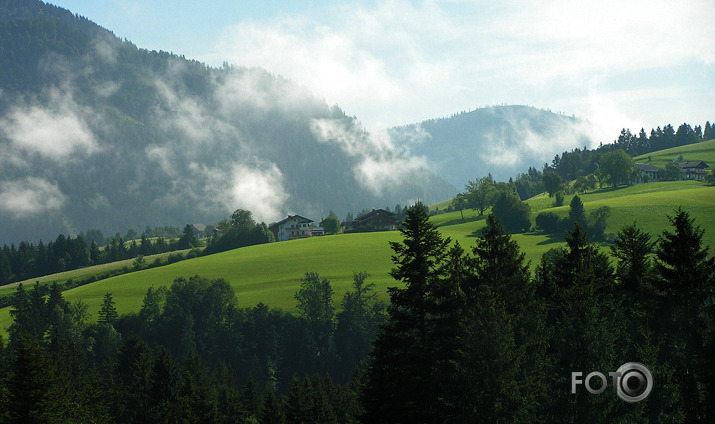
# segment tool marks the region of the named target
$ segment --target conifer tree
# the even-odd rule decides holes
[[[54,385],[52,363],[47,358],[38,341],[25,334],[18,337],[16,346],[14,350],[14,356],[7,385],[8,398],[5,412],[9,423],[17,423],[38,424],[47,422],[47,414],[50,410],[51,406],[49,394]]]
[[[115,302],[113,301],[111,293],[107,292],[104,296],[102,306],[98,313],[98,323],[101,325],[111,325],[115,323],[118,318],[118,314],[115,306]]]
[[[541,366],[543,362],[545,333],[542,311],[534,300],[534,293],[528,264],[518,245],[491,213],[487,218],[487,225],[473,250],[474,255],[464,287],[465,303],[463,315],[463,358],[461,362],[463,395],[458,422],[489,421],[531,422],[538,421],[540,403],[545,397],[546,388],[542,380],[546,370]]]
[[[715,335],[715,317],[707,309],[715,295],[715,258],[709,257],[709,248],[702,243],[704,230],[694,224],[694,218],[690,217],[689,213],[678,208],[674,216],[668,217],[674,231],[664,231],[658,238],[656,269],[659,275],[658,287],[663,291],[663,296],[658,309],[661,330],[666,336],[664,352],[668,355],[666,360],[674,366],[677,374],[683,377],[679,385],[686,422],[695,422],[704,417],[707,409],[712,408],[712,398],[701,403],[699,386],[712,378],[712,358],[707,355],[708,346]]]
[[[258,419],[259,424],[285,424],[285,417],[281,403],[277,400],[273,390],[270,387],[267,391],[263,401]]]
[[[361,394],[365,412],[361,419],[365,423],[411,423],[415,422],[428,423],[442,422],[452,409],[444,397],[455,376],[444,372],[457,357],[457,352],[452,348],[454,341],[449,330],[439,325],[450,319],[444,313],[458,314],[459,310],[444,311],[443,304],[452,302],[448,297],[456,291],[440,280],[450,239],[443,239],[436,227],[431,223],[425,206],[419,202],[407,211],[401,232],[404,238],[403,242],[390,242],[394,252],[392,259],[395,266],[390,273],[392,277],[404,284],[404,288],[392,287],[388,289],[391,301],[388,311],[388,319],[377,336],[366,375],[366,382]]]

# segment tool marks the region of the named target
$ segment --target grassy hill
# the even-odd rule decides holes
[[[397,283],[388,276],[392,265],[389,241],[398,241],[402,238],[399,232],[347,234],[253,246],[184,261],[162,267],[121,275],[66,291],[64,295],[70,301],[81,299],[89,305],[89,311],[96,315],[104,293],[113,293],[118,311],[123,314],[138,311],[148,287],[168,285],[177,277],[197,274],[210,278],[222,277],[228,280],[236,291],[239,305],[244,307],[263,302],[272,307],[295,310],[294,294],[298,289],[301,277],[308,271],[316,272],[332,281],[336,303],[351,286],[353,271],[368,271],[371,275],[369,281],[374,282],[379,293],[386,298],[386,288]],[[618,189],[605,189],[581,195],[587,212],[603,205],[611,207],[611,214],[606,231],[613,233],[623,225],[635,222],[654,236],[669,228],[667,217],[679,206],[690,212],[705,231],[705,241],[710,247],[715,246],[715,187],[692,181],[678,181],[635,185]],[[465,211],[464,220],[457,211],[432,217],[444,235],[452,238],[468,249],[474,245],[476,235],[485,224],[485,219],[473,211]],[[513,236],[534,265],[542,254],[551,248],[564,245],[561,240],[536,232]],[[540,195],[528,200],[534,216],[545,210],[564,215],[568,213],[568,206],[552,208],[553,199]],[[5,329],[10,323],[9,308],[0,310],[0,328]],[[573,196],[567,196],[564,203],[568,205]]]
[[[715,139],[709,141],[688,145],[662,150],[648,154],[642,155],[634,158],[637,163],[647,163],[660,168],[664,168],[667,163],[677,160],[682,155],[684,161],[704,161],[709,164],[711,169],[715,167]],[[650,156],[650,162],[647,161]]]

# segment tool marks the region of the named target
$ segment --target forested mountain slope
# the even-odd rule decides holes
[[[339,214],[364,208],[403,204],[418,198],[432,203],[455,194],[455,188],[428,171],[424,162],[401,153],[390,140],[366,133],[359,122],[296,83],[262,70],[228,66],[216,69],[171,53],[142,50],[86,19],[39,1],[9,1],[0,4],[0,220],[0,242],[7,243],[22,240],[53,239],[59,233],[76,233],[97,227],[107,233],[152,225],[182,225],[188,222],[214,223],[239,207],[253,211],[255,218],[269,222],[293,212],[318,220],[332,209]]]
[[[590,135],[593,131],[589,122],[534,107],[512,105],[488,107],[458,114],[448,118],[428,120],[420,123],[391,129],[391,133],[400,146],[410,150],[413,154],[427,157],[436,173],[461,190],[469,180],[485,176],[490,172],[496,181],[505,181],[532,166],[539,168],[545,163],[550,163],[554,155],[566,150],[593,145]],[[420,133],[421,139],[414,136]]]

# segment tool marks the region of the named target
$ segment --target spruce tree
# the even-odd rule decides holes
[[[17,337],[7,388],[8,398],[5,412],[9,423],[17,423],[38,424],[47,422],[46,416],[52,407],[49,394],[55,385],[53,368],[51,363],[42,349],[38,341],[25,334]]]
[[[444,239],[434,225],[430,222],[426,207],[419,202],[408,210],[401,230],[403,242],[390,242],[394,252],[392,259],[395,266],[390,273],[392,277],[404,284],[404,288],[392,287],[388,289],[391,301],[388,311],[388,320],[382,327],[375,341],[361,396],[365,412],[361,419],[365,423],[415,423],[440,423],[452,413],[452,406],[448,404],[444,396],[455,377],[447,372],[457,356],[451,328],[443,327],[445,323],[454,321],[447,315],[460,313],[458,309],[445,310],[456,290],[441,278],[450,238]]]
[[[631,294],[636,294],[643,293],[645,286],[652,277],[653,266],[649,256],[653,249],[655,243],[651,240],[651,236],[638,228],[634,222],[634,224],[623,227],[617,232],[613,247],[611,245],[611,253],[618,261],[616,269],[616,274],[621,290]]]
[[[283,413],[283,409],[281,403],[277,400],[273,390],[272,389],[268,389],[263,401],[258,419],[259,424],[285,424],[285,417]]]
[[[543,312],[534,299],[534,291],[528,264],[518,245],[504,229],[494,215],[487,216],[487,225],[473,250],[474,256],[469,267],[469,275],[464,284],[465,305],[463,315],[463,358],[460,365],[463,375],[461,383],[463,393],[460,408],[460,418],[457,422],[491,421],[528,422],[539,421],[540,403],[546,397],[544,381],[545,369],[540,365],[544,362],[545,334]]]
[[[679,208],[674,215],[668,217],[674,231],[664,231],[659,237],[656,252],[657,257],[656,268],[659,275],[658,286],[663,294],[657,313],[660,320],[660,329],[665,336],[665,360],[674,366],[677,374],[682,377],[679,386],[683,401],[681,402],[687,422],[695,422],[704,418],[707,409],[712,408],[712,399],[701,402],[699,386],[707,385],[707,381],[712,378],[712,359],[708,354],[707,349],[715,334],[715,319],[710,311],[715,290],[715,258],[709,257],[709,248],[703,245],[702,239],[704,231],[694,224],[694,218],[690,217],[689,213]]]
[[[111,325],[115,323],[118,318],[118,314],[115,306],[115,302],[113,301],[111,293],[107,292],[104,296],[102,306],[98,313],[98,323],[101,325]]]

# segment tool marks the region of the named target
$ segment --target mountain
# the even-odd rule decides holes
[[[194,223],[214,223],[239,208],[251,210],[255,218],[268,223],[292,212],[318,220],[332,210],[341,215],[367,208],[405,204],[419,198],[429,203],[452,197],[455,188],[428,170],[425,162],[408,155],[383,135],[367,133],[356,120],[296,83],[259,69],[229,66],[213,68],[175,54],[143,50],[88,20],[61,8],[33,0],[4,0],[0,6],[0,215],[0,243],[55,238],[59,232],[71,234],[96,228],[108,233],[158,225]]]
[[[578,147],[591,146],[593,142],[589,135],[592,131],[588,122],[541,109],[525,106],[494,106],[458,114],[448,118],[430,120],[415,124],[390,129],[389,133],[397,146],[415,156],[427,158],[432,170],[460,190],[467,182],[491,173],[496,180],[505,181],[532,166],[540,169],[545,162],[550,163],[555,154]]]

